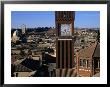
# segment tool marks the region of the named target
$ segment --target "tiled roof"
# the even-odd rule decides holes
[[[39,69],[40,64],[38,60],[35,60],[26,58],[25,60],[21,62],[22,65],[34,71],[38,69]]]
[[[15,72],[32,72],[32,70],[20,64],[19,64],[15,66]]]
[[[96,57],[100,57],[100,43],[98,43],[94,52],[93,57],[95,58]]]
[[[26,59],[20,59],[22,60],[17,60],[12,64],[17,65],[21,63],[21,62],[25,60]]]
[[[92,58],[93,54],[97,44],[97,42],[93,43],[90,45],[90,46],[80,50],[77,54],[78,57],[83,58]]]
[[[19,55],[11,55],[11,62],[12,64],[19,59],[21,59],[23,57]]]
[[[48,54],[45,54],[46,60],[48,63],[56,63],[56,57],[52,56]]]

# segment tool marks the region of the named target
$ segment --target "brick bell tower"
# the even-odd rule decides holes
[[[74,24],[75,12],[73,11],[56,11],[55,14],[56,32],[56,37],[57,35],[56,42],[56,68],[62,69],[65,68],[73,68],[74,66],[74,42],[73,38],[74,30]]]

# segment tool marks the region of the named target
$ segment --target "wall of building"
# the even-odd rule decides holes
[[[14,72],[15,77],[29,77],[31,74],[31,72]],[[18,73],[18,76],[15,75]]]
[[[90,77],[91,75],[91,71],[87,69],[79,69],[78,71],[78,75],[82,77]]]

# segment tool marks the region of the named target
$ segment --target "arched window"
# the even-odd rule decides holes
[[[83,59],[83,67],[86,67],[86,59]]]
[[[88,58],[87,63],[87,68],[89,68],[90,67],[90,63],[88,62],[90,62]]]
[[[83,59],[80,59],[80,66],[83,66]]]

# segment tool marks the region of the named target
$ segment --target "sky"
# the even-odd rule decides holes
[[[12,28],[21,28],[21,27],[23,24],[27,26],[26,27],[30,28],[45,27],[55,27],[55,12],[53,11],[12,11],[11,14],[11,24]],[[75,16],[74,27],[77,28],[99,28],[100,26],[100,12],[98,11],[77,11],[75,12]]]

